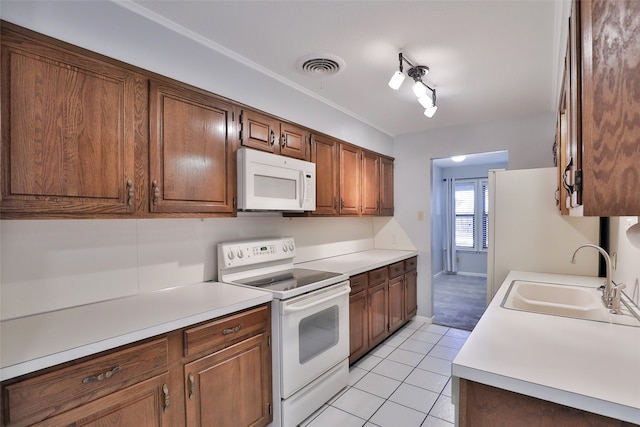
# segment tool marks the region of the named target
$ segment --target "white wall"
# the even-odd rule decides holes
[[[432,185],[430,164],[432,159],[448,157],[454,155],[508,150],[509,169],[522,169],[552,166],[552,148],[555,132],[555,113],[551,112],[536,115],[468,126],[442,129],[419,134],[405,135],[397,137],[394,143],[395,171],[395,218],[404,229],[419,252],[418,263],[418,315],[431,317],[432,292],[431,287],[431,278],[434,273],[431,267],[431,211],[430,206]],[[424,211],[424,220],[418,221],[417,211]]]
[[[640,305],[640,243],[634,246],[629,239],[627,232],[630,227],[636,226],[630,233],[634,232],[636,242],[640,242],[640,232],[637,225],[639,217],[612,217],[610,220],[610,248],[609,252],[614,262],[614,267],[612,273],[612,279],[617,283],[624,283],[628,287],[623,291],[629,296],[635,296],[635,302]]]
[[[2,2],[0,13],[2,19],[84,48],[198,87],[319,131],[386,155],[392,155],[392,138],[378,130],[253,68],[249,67],[214,50],[217,46],[175,26],[171,29],[137,14],[121,5],[108,1],[25,1]]]
[[[0,273],[0,318],[5,319],[82,304],[210,280],[217,279],[217,243],[231,240],[288,235],[295,238],[299,253],[294,262],[303,262],[330,256],[372,249],[374,245],[374,232],[380,233],[377,244],[382,247],[406,249],[401,231],[388,231],[400,238],[399,244],[391,244],[392,235],[385,236],[385,225],[394,219],[372,218],[286,218],[279,216],[244,216],[236,218],[196,219],[86,220],[0,220],[0,252],[2,269]]]

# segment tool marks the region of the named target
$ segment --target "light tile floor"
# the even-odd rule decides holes
[[[454,407],[451,402],[451,363],[471,332],[422,322],[414,319],[390,337],[350,368],[349,385],[301,424],[304,427],[325,427],[329,426],[352,427],[452,427],[454,422]]]

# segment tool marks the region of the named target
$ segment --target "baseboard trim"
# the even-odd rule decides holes
[[[461,271],[457,272],[457,275],[465,276],[480,277],[487,278],[487,274],[485,273],[464,272],[459,272]]]

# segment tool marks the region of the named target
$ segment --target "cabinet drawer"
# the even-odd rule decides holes
[[[73,365],[8,385],[3,388],[4,422],[7,426],[15,424],[22,425],[29,424],[79,406],[149,378],[167,369],[168,361],[168,340],[163,338],[83,361]]]
[[[404,261],[404,270],[407,271],[415,270],[417,265],[417,257],[413,257]]]
[[[405,262],[402,261],[389,265],[389,279],[394,278],[400,276],[405,273],[404,272],[404,263]]]
[[[386,281],[388,277],[387,272],[387,267],[385,266],[372,271],[368,272],[368,281],[369,287],[371,287]]]
[[[365,272],[364,274],[360,274],[349,278],[351,290],[351,295],[355,294],[367,288],[367,275]]]
[[[184,352],[185,356],[193,355],[205,350],[213,351],[227,342],[235,341],[236,339],[254,335],[267,329],[269,317],[269,306],[265,305],[259,307],[204,323],[184,331]]]

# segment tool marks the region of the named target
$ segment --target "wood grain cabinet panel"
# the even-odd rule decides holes
[[[405,323],[405,305],[404,298],[405,300],[404,278],[402,275],[389,280],[388,288],[388,302],[389,306],[388,311],[389,311],[388,328],[389,333],[392,333]]]
[[[564,95],[566,102],[566,108],[561,104],[559,115],[566,114],[568,166],[561,164],[561,168],[567,168],[567,181],[572,188],[572,196],[569,200],[571,208],[583,208],[574,210],[570,214],[582,214],[592,216],[637,216],[640,212],[640,143],[640,75],[637,64],[640,60],[640,22],[636,17],[640,15],[640,2],[633,0],[573,0],[570,20],[568,58]]]
[[[360,212],[363,215],[377,215],[379,211],[380,205],[379,188],[380,190],[380,159],[377,154],[367,151],[362,151],[361,157],[362,161],[361,203]]]
[[[187,426],[212,426],[227,427],[252,426],[256,427],[267,425],[272,419],[271,349],[267,345],[267,333],[261,333],[224,349],[184,365],[186,392],[186,402]]]
[[[360,151],[356,147],[341,143],[339,146],[339,190],[340,198],[338,207],[340,215],[359,215],[360,211],[361,171]]]
[[[368,299],[368,291],[367,274],[365,273],[350,278],[351,291],[349,300],[350,344],[350,352],[349,363],[353,363],[369,351],[368,307],[367,305]]]
[[[150,210],[154,212],[175,213],[230,213],[234,212],[235,184],[235,143],[230,132],[232,124],[233,105],[219,100],[207,94],[177,86],[151,80],[150,85]]]
[[[302,127],[286,122],[281,121],[274,117],[251,109],[243,109],[240,115],[240,127],[239,136],[240,144],[246,147],[308,161],[310,158],[310,132]]]
[[[388,325],[389,321],[388,306],[388,281],[374,286],[370,286],[368,291],[369,303],[368,321],[369,331],[369,346],[372,348],[384,340],[388,335]]]
[[[382,216],[394,216],[394,159],[382,156],[380,158],[380,186],[379,190],[380,204],[380,208],[378,214]]]
[[[158,339],[100,356],[40,375],[13,383],[10,382],[2,387],[3,401],[3,422],[9,426],[27,425],[81,406],[96,399],[109,395],[167,370],[168,364],[168,343],[166,339]]]
[[[338,141],[334,139],[314,134],[311,139],[311,161],[316,164],[316,210],[311,213],[313,215],[337,215],[338,211],[338,200],[339,196],[338,187]]]
[[[136,133],[144,119],[146,99],[146,81],[140,75],[96,57],[87,57],[65,48],[15,32],[3,25],[2,30],[2,70],[1,74],[2,102],[2,189],[0,208],[4,218],[14,213],[34,214],[126,214],[135,212],[136,205],[134,160],[136,139],[141,136]]]
[[[147,427],[171,427],[172,423],[168,418],[168,413],[171,409],[171,391],[178,392],[169,388],[168,383],[169,375],[165,374],[153,378],[107,396],[78,408],[48,419],[33,425],[39,427],[76,426],[93,427],[124,426]]]
[[[459,413],[458,426],[463,427],[493,427],[498,426],[521,427],[553,427],[564,426],[633,427],[633,424],[592,413],[486,385],[460,378]]]

